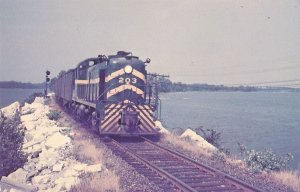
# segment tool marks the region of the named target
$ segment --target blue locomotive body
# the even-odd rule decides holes
[[[145,62],[127,52],[119,51],[117,55],[106,56],[100,55],[96,58],[87,59],[78,64],[76,68],[70,70],[56,80],[54,84],[54,91],[57,99],[66,109],[70,111],[78,118],[85,121],[90,122],[93,128],[98,130],[101,135],[157,135],[158,133],[155,123],[157,117],[158,99],[158,94],[155,84],[150,85],[147,81],[146,63],[150,62],[150,59]]]

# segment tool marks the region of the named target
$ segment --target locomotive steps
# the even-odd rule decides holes
[[[103,191],[107,190],[116,191],[134,191],[138,190],[147,191],[162,191],[142,175],[138,174],[134,169],[121,159],[113,155],[101,141],[91,132],[84,129],[82,125],[75,122],[65,113],[61,111],[61,118],[57,121],[50,120],[47,116],[50,110],[60,110],[58,106],[52,101],[46,101],[41,98],[36,98],[32,104],[27,104],[20,110],[22,123],[26,128],[23,150],[29,154],[28,161],[23,167],[18,169],[7,177],[2,178],[0,185],[0,191],[7,189],[26,191],[92,191],[90,190]],[[245,170],[241,161],[230,159],[224,156],[224,159],[216,159],[216,154],[220,154],[216,148],[207,142],[193,131],[188,129],[179,137],[169,133],[169,131],[162,126],[160,122],[156,122],[162,133],[162,139],[158,144],[172,148],[189,156],[196,160],[215,167],[220,170],[235,176],[255,186],[267,191],[289,191],[287,187],[275,183],[269,175],[262,175],[254,176]],[[18,110],[18,103],[15,103],[3,110],[7,116],[11,115]]]

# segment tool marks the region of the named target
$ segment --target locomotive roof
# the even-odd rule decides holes
[[[110,55],[109,54],[108,59],[117,58],[123,58],[130,59],[134,58],[135,59],[140,59],[136,56],[133,56],[131,52],[122,51],[118,51],[116,55]]]
[[[94,58],[89,58],[84,60],[80,62],[77,66],[78,67],[81,65],[83,65],[83,67],[87,67],[85,66],[90,65],[90,61],[94,62],[94,64],[102,62],[100,58],[98,57]]]

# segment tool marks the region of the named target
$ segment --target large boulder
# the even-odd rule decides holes
[[[8,106],[1,109],[2,113],[3,111],[4,116],[10,119],[15,117],[15,115],[19,113],[20,104],[19,102],[15,102],[13,103]]]
[[[55,133],[47,138],[47,141],[45,143],[46,146],[50,148],[59,148],[71,142],[71,139],[67,136],[65,136],[58,132]]]
[[[76,164],[72,166],[74,170],[78,171],[82,171],[86,168],[84,167],[87,167],[87,164],[77,163],[79,164]]]
[[[62,169],[64,164],[62,163],[58,164],[53,165],[52,170],[54,172],[60,172]]]
[[[190,129],[185,130],[183,133],[182,133],[180,137],[188,137],[195,141],[197,145],[205,149],[212,150],[212,151],[217,150],[217,148],[211,144],[209,143],[203,138],[194,131]]]
[[[93,173],[98,172],[102,170],[102,165],[100,164],[95,164],[93,165],[88,165],[90,166],[85,167],[84,171],[87,173]]]
[[[28,172],[22,168],[17,169],[15,172],[14,172],[8,175],[7,178],[19,183],[24,184],[26,184],[26,181]]]
[[[29,132],[30,131],[36,128],[36,126],[34,122],[30,121],[26,121],[22,123],[26,128]],[[21,121],[22,119],[23,115],[22,117],[21,115]]]
[[[22,115],[21,118],[21,122],[32,122],[34,117],[34,114],[25,114],[27,115]]]
[[[159,127],[159,132],[161,133],[165,133],[169,134],[170,133],[169,130],[168,130],[164,127],[163,126],[161,122],[159,121],[155,121],[155,125],[158,129]]]

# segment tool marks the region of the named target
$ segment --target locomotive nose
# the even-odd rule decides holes
[[[121,120],[120,118],[119,122],[121,129],[128,133],[136,133],[138,132],[138,128],[140,123],[138,116],[139,112],[133,111],[122,111],[121,114]]]

